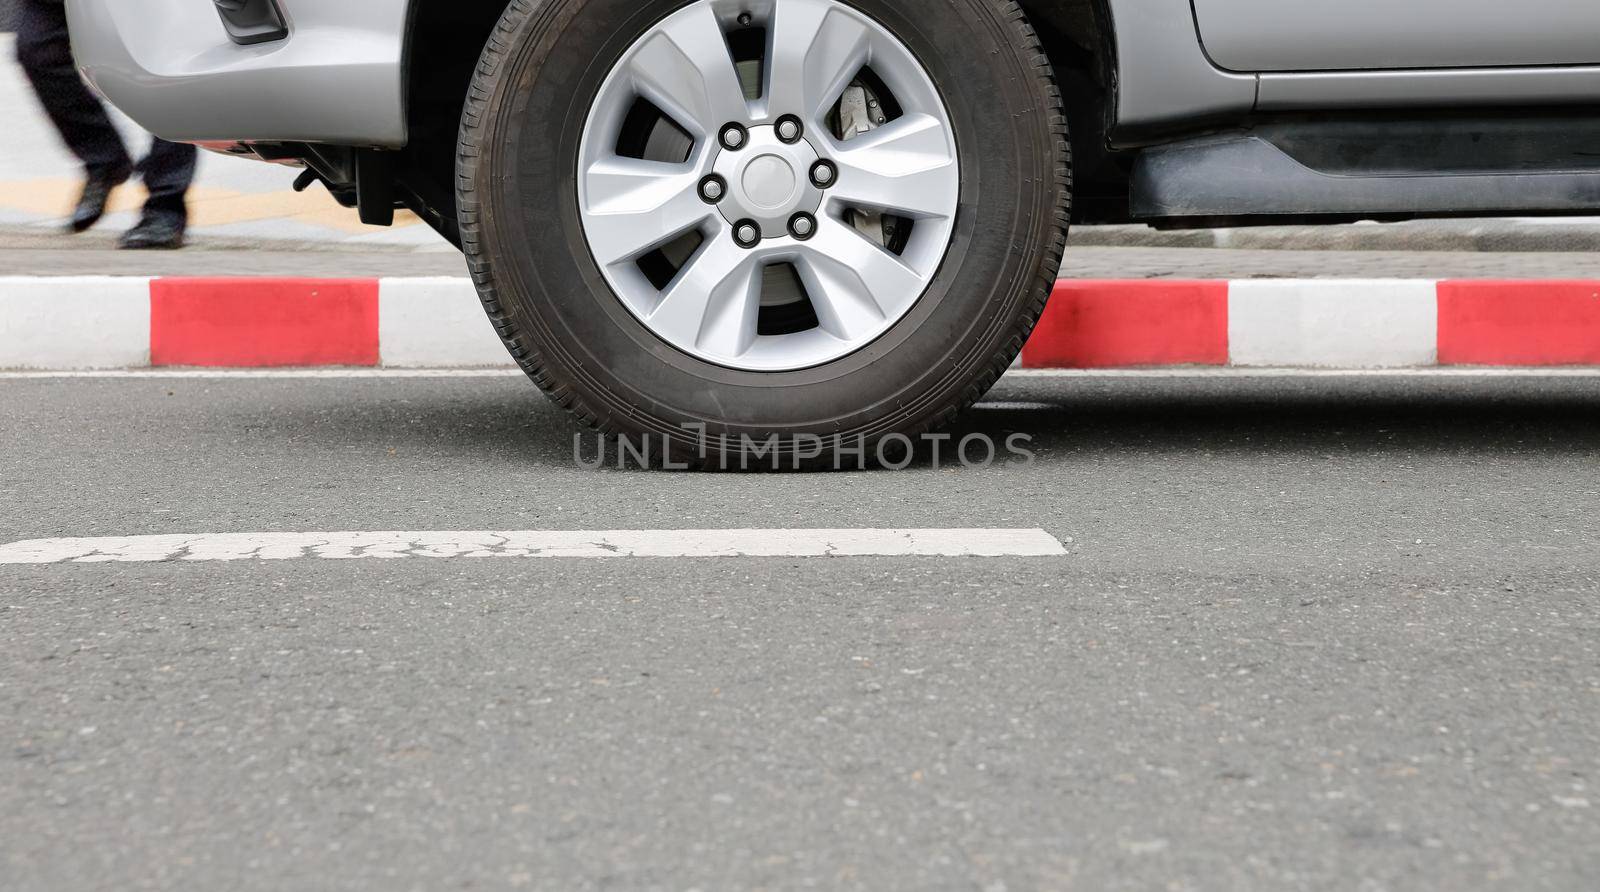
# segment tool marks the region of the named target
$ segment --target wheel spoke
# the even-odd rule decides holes
[[[698,197],[698,173],[693,167],[611,156],[594,163],[585,174],[587,211],[586,230],[592,252],[603,267],[633,260],[697,227],[715,212]]]
[[[747,120],[749,109],[722,27],[710,6],[702,3],[668,19],[638,50],[631,65],[631,72],[636,88],[682,126],[704,138],[716,133],[724,123]]]
[[[915,218],[944,218],[952,215],[959,199],[959,174],[947,130],[941,122],[930,115],[908,115],[846,142],[835,142],[833,159],[839,169],[838,185],[830,191],[830,198],[846,206],[869,210],[895,212]]]
[[[651,328],[674,343],[687,344],[712,355],[730,359],[743,355],[753,343],[757,333],[761,278],[761,266],[755,254],[734,244],[730,236],[723,234],[709,240],[679,273],[663,294],[660,302],[647,320]]]
[[[797,114],[818,130],[826,108],[834,104],[870,57],[871,33],[860,20],[837,4],[822,0],[776,0],[772,22],[769,27],[769,61],[765,94],[770,115]]]
[[[886,319],[897,317],[919,297],[925,286],[923,278],[900,259],[841,221],[828,218],[821,220],[817,236],[803,245],[796,263],[823,328],[842,340],[855,340],[863,333],[880,328]]]

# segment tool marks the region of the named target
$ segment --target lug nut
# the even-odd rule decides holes
[[[812,182],[816,187],[825,189],[833,185],[837,179],[838,172],[834,164],[824,159],[813,164],[810,175]]]
[[[723,147],[731,151],[739,149],[744,146],[747,140],[747,134],[744,127],[736,123],[725,125],[720,134],[720,140]]]
[[[762,239],[762,235],[759,225],[749,220],[737,223],[734,228],[733,235],[736,242],[739,246],[747,249],[755,247]]]
[[[789,223],[789,231],[796,239],[805,240],[811,238],[816,232],[816,221],[810,214],[800,213],[793,216]]]
[[[710,175],[701,182],[700,189],[700,194],[703,200],[712,204],[720,202],[725,196],[727,191],[725,183],[720,176]]]
[[[790,114],[779,119],[776,126],[776,133],[780,140],[786,143],[793,143],[798,141],[802,135],[803,129],[800,120]]]

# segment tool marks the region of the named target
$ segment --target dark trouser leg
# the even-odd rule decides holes
[[[145,206],[147,211],[169,212],[187,216],[185,197],[195,175],[198,151],[194,145],[167,142],[158,138],[153,141],[149,154],[138,165],[149,196]]]
[[[20,0],[16,55],[47,113],[66,144],[82,161],[91,176],[120,176],[131,167],[132,161],[103,105],[81,80],[72,58],[64,5],[47,0]]]

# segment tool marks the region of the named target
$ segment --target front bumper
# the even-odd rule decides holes
[[[408,0],[279,0],[290,29],[286,39],[242,46],[231,40],[212,4],[190,0],[67,0],[74,50],[80,68],[99,91],[143,127],[168,140],[194,142],[316,142],[364,146],[399,147],[406,141],[403,61]]]

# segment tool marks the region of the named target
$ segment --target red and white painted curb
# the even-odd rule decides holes
[[[1318,279],[1227,281],[1062,280],[1022,360],[1026,368],[1106,369],[1163,366],[1335,369],[1393,369],[1468,366],[1554,367],[1600,365],[1600,281],[1459,281]],[[294,368],[349,367],[411,369],[503,367],[510,363],[466,279],[36,278],[0,278],[0,369],[52,371],[157,368]]]
[[[507,366],[512,362],[487,319],[469,280],[458,278],[343,279],[228,278],[37,278],[0,278],[0,369],[59,370],[191,367],[208,368],[309,368],[322,367],[463,368]]]
[[[1181,281],[1060,281],[1040,326],[1024,352],[1024,365],[1031,368],[1107,368],[1160,365],[1309,368],[1390,369],[1465,366],[1546,367],[1600,365],[1600,281],[1376,280],[1320,279],[1313,280]]]

